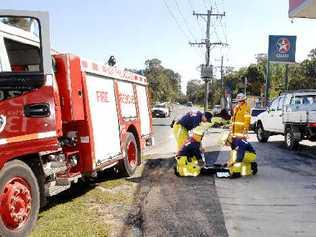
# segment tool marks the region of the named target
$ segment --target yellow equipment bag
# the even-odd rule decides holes
[[[192,157],[189,161],[188,158],[185,156],[178,156],[180,157],[176,157],[176,165],[175,169],[176,175],[183,176],[192,176],[194,177],[199,175],[201,171],[201,167],[199,166],[198,161],[196,158],[197,157]]]

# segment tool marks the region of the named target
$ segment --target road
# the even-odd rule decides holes
[[[170,118],[155,118],[153,122],[156,144],[148,153],[150,157],[146,162],[140,185],[139,198],[139,204],[142,215],[142,231],[144,236],[214,236],[223,237],[228,236],[226,230],[222,213],[214,184],[214,179],[211,175],[206,175],[195,178],[180,178],[174,175],[174,159],[175,143],[171,132],[170,123],[173,118],[177,118],[190,110],[196,110],[193,108],[182,106],[178,106],[172,114]]]
[[[257,151],[258,175],[236,179],[219,179],[210,174],[205,174],[195,178],[180,178],[175,176],[173,172],[173,158],[175,146],[169,125],[172,118],[179,116],[192,108],[177,106],[170,118],[159,118],[153,120],[154,132],[157,144],[148,152],[149,158],[145,163],[144,171],[139,187],[139,204],[142,222],[141,227],[144,236],[234,236],[316,236],[316,153],[315,148],[308,146],[303,146],[299,152],[288,152],[283,146],[283,137],[279,136],[272,138],[270,143],[263,144],[257,143],[254,133],[249,135],[249,139]],[[218,145],[217,141],[222,131],[218,129],[212,129],[205,137],[203,144],[207,149],[206,156],[214,162],[224,162],[227,158],[229,149]]]

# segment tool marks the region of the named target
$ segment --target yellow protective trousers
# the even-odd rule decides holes
[[[192,176],[194,177],[199,175],[201,171],[201,167],[199,166],[198,161],[195,156],[194,158],[193,156],[190,160],[186,157],[188,156],[179,156],[181,157],[176,157],[176,174],[180,176]]]
[[[173,126],[173,133],[176,140],[177,146],[177,151],[181,149],[184,144],[189,137],[189,135],[187,129],[182,126],[181,124],[175,123]]]
[[[232,150],[230,153],[230,157],[228,161],[227,162],[227,166],[231,175],[238,174],[242,176],[247,176],[252,175],[257,173],[257,171],[253,170],[253,166],[252,163],[256,163],[256,154],[251,152],[246,151],[242,162],[238,162],[236,161],[237,157],[237,152],[236,150]]]

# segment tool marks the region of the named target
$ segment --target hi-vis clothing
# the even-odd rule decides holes
[[[239,138],[233,138],[232,145],[231,143],[232,150],[230,153],[230,157],[228,161],[227,162],[227,166],[229,170],[231,177],[238,176],[242,176],[255,175],[257,172],[256,154],[255,150],[252,146],[251,144],[244,140]]]
[[[192,137],[187,140],[179,151],[178,150],[177,156],[185,156],[191,158],[195,157],[199,160],[202,160],[201,150],[200,149],[201,143],[197,141],[193,138]]]
[[[181,148],[187,139],[188,141],[189,135],[188,130],[181,125],[182,124],[175,123],[173,126],[173,133],[176,140],[177,146],[177,150],[181,149]]]
[[[233,138],[231,146],[232,150],[236,150],[237,152],[236,162],[242,162],[245,156],[246,151],[247,152],[254,153],[254,154],[256,153],[255,150],[252,145],[248,142],[242,139],[238,138]]]
[[[176,140],[178,150],[181,149],[184,144],[188,139],[189,138],[189,134],[188,131],[189,131],[196,127],[201,123],[202,119],[202,113],[198,111],[199,112],[193,113],[195,112],[190,112],[186,114],[178,121],[173,125],[173,133]]]
[[[194,177],[199,175],[201,171],[201,167],[199,166],[198,161],[195,156],[190,159],[189,160],[187,156],[179,156],[177,157],[176,158],[176,162],[177,164],[175,168],[176,174],[180,176],[192,176]]]
[[[251,116],[250,115],[250,109],[246,102],[239,104],[234,108],[234,111],[232,119],[232,130],[231,128],[232,136],[235,137],[244,137],[247,135],[250,123]]]

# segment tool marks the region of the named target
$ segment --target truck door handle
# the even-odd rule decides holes
[[[50,108],[49,104],[45,103],[41,103],[37,104],[29,104],[24,106],[24,113],[26,117],[31,117],[38,118],[49,117],[50,115]]]

